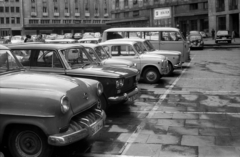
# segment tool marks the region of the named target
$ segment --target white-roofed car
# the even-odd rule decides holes
[[[90,43],[97,44],[101,42],[101,38],[84,38],[77,41],[80,43]]]
[[[24,43],[24,39],[23,36],[12,36],[11,39],[11,43],[13,44],[20,43]]]
[[[102,45],[105,50],[108,50],[108,53],[114,58],[132,61],[132,62],[137,64],[137,68],[140,72],[140,75],[146,83],[157,83],[163,75],[166,75],[168,71],[168,64],[167,57],[166,57],[162,55],[152,55],[144,52],[136,41],[120,41],[116,42],[103,42],[98,45]]]
[[[218,30],[216,34],[215,41],[215,43],[225,42],[230,43],[232,42],[232,38],[230,32],[226,30]]]
[[[148,54],[157,55],[162,55],[166,57],[167,57],[168,63],[168,73],[165,75],[171,75],[176,68],[181,67],[181,53],[180,51],[162,50],[156,50],[149,40],[138,38],[121,38],[123,39],[118,39],[108,40],[105,42],[110,42],[127,41],[136,41],[144,52]]]

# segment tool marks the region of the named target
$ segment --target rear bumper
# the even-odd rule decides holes
[[[138,94],[139,90],[140,89],[136,88],[135,89],[128,93],[124,93],[123,95],[114,97],[110,97],[108,98],[109,104],[116,104],[121,102],[124,101],[128,100],[129,98],[134,96],[134,95]]]
[[[105,112],[100,110],[96,110],[93,112],[88,112],[83,115],[81,113],[79,116],[75,117],[75,119],[70,121],[69,127],[67,131],[66,132],[52,135],[51,134],[48,138],[48,142],[50,145],[59,146],[63,146],[71,144],[82,139],[86,137],[91,136],[95,133],[96,133],[96,126],[104,126],[103,125],[105,121],[106,117],[106,116]],[[102,128],[97,128],[97,132],[98,131]],[[101,125],[98,124],[101,123],[103,122],[103,124]]]

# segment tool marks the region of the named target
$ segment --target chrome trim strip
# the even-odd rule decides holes
[[[139,90],[140,89],[136,88],[134,90],[129,93],[125,93],[121,96],[113,97],[109,97],[108,100],[111,101],[115,101],[115,102],[119,101],[126,100],[130,97],[134,95],[138,94]]]
[[[18,114],[4,113],[0,112],[0,115],[5,115],[18,116],[31,117],[38,117],[45,118],[43,117],[48,118],[52,118],[56,116],[54,115],[36,115],[22,114]]]

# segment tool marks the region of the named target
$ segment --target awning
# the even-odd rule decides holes
[[[149,20],[149,18],[145,17],[138,17],[140,18],[126,19],[112,20],[105,23],[108,24],[119,23],[123,22],[127,22],[138,21],[142,21]]]

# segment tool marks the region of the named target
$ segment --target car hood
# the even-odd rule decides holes
[[[67,75],[77,75],[87,77],[97,77],[114,78],[126,78],[134,76],[138,75],[136,74],[138,73],[130,69],[118,67],[111,67],[95,64],[97,65],[90,65],[83,68],[82,68],[67,70]]]
[[[153,51],[147,53],[149,54],[152,54],[165,55],[163,56],[167,55],[171,55],[176,56],[177,55],[181,55],[181,52],[177,51],[163,50],[157,50]]]
[[[114,64],[121,65],[123,66],[123,65],[131,67],[132,65],[133,67],[133,62],[127,60],[119,59],[110,58],[108,59],[104,59],[102,62],[102,64],[109,65],[109,64],[112,65],[116,65]]]
[[[89,88],[90,84],[85,84],[86,81],[82,81],[79,79],[72,78],[67,76],[57,75],[42,73],[37,73],[26,71],[22,71],[24,72],[19,72],[7,74],[6,75],[0,76],[1,81],[0,84],[1,88],[9,88],[18,90],[23,92],[26,91],[31,91],[36,95],[40,95],[35,98],[38,99],[41,97],[44,99],[44,97],[42,97],[43,93],[48,92],[49,92],[55,95],[54,96],[48,95],[50,96],[52,100],[57,99],[56,101],[60,103],[60,98],[64,95],[66,95],[69,99],[71,103],[71,108],[74,113],[77,113],[92,107],[88,105],[90,105],[97,101],[96,94],[96,90],[91,90],[91,88]],[[89,99],[84,99],[85,92],[89,95]],[[38,100],[40,101],[35,103],[41,103],[42,100]]]
[[[155,60],[153,59],[157,60],[162,59],[162,60],[166,59],[166,57],[162,55],[155,55],[148,53],[144,53],[146,54],[141,54],[140,57],[142,59],[148,59]]]

